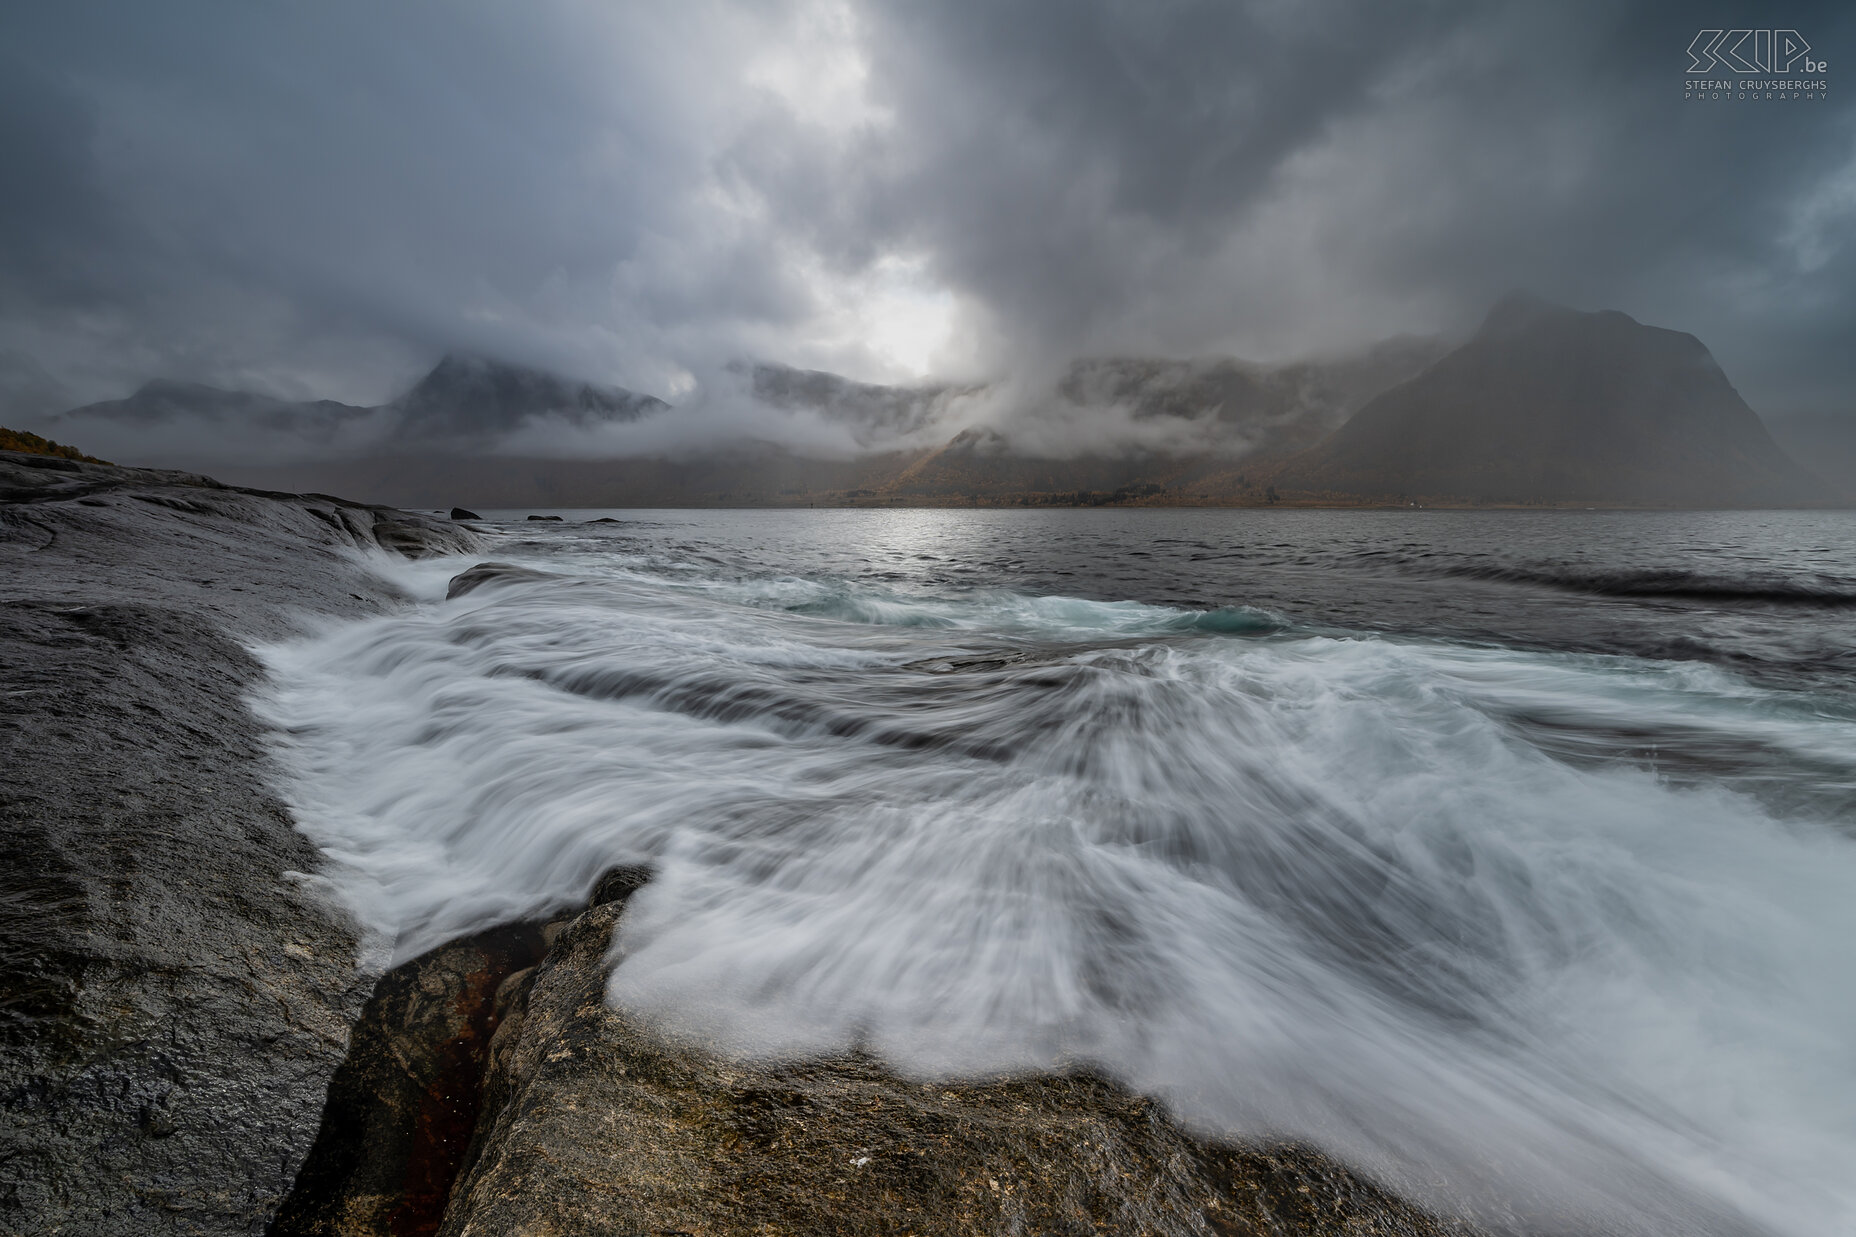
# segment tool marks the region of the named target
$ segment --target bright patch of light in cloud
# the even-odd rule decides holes
[[[936,286],[926,276],[925,259],[886,256],[873,265],[856,291],[851,307],[865,347],[878,359],[912,379],[929,375],[952,341],[957,311],[956,298],[945,288]]]

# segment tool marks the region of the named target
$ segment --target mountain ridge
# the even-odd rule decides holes
[[[407,444],[492,446],[495,439],[539,418],[554,417],[577,427],[638,420],[668,410],[670,405],[656,397],[465,353],[448,353],[409,389],[383,404],[362,406],[331,400],[294,400],[166,378],[150,379],[128,397],[80,406],[55,417],[51,423],[67,435],[88,435],[92,429],[153,433],[170,426],[252,437],[254,431],[281,440],[298,451],[362,452]]]
[[[701,402],[678,409],[652,396],[459,354],[448,356],[397,399],[368,409],[326,401],[296,403],[183,383],[151,381],[129,399],[86,406],[58,419],[65,436],[98,441],[82,427],[114,420],[158,428],[164,418],[197,417],[232,439],[239,423],[292,439],[297,455],[214,465],[222,474],[277,488],[360,488],[373,499],[415,505],[543,506],[1030,503],[1716,506],[1827,505],[1850,495],[1791,460],[1695,336],[1641,323],[1619,310],[1579,311],[1522,293],[1499,300],[1470,338],[1455,345],[1436,337],[1397,337],[1353,355],[1270,366],[1229,358],[1090,357],[1073,361],[1043,391],[942,382],[893,387],[762,361],[725,366],[768,433],[678,443],[678,425],[653,436],[656,447],[607,457],[592,449],[570,458],[518,453],[517,443],[549,444],[538,426],[578,430],[704,411]],[[812,444],[838,437],[840,453],[781,443],[782,426],[812,426]],[[98,448],[129,456],[105,437]]]
[[[1825,487],[1784,453],[1702,343],[1689,333],[1645,325],[1617,310],[1583,312],[1519,293],[1499,301],[1470,340],[1419,375],[1376,396],[1332,436],[1278,468],[1273,481],[1283,489],[1368,496],[1427,496],[1515,503],[1576,502],[1635,505],[1791,505],[1826,500]]]

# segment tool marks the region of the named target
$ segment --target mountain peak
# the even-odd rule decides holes
[[[668,408],[663,401],[619,387],[600,385],[566,378],[554,373],[466,353],[448,353],[422,380],[393,403],[403,413],[400,435],[410,437],[494,434],[510,430],[531,417],[554,415],[581,424],[606,421],[629,421]]]
[[[1581,311],[1524,290],[1516,290],[1505,295],[1490,309],[1477,333],[1478,337],[1508,336],[1550,329],[1576,329],[1579,324],[1642,327],[1633,317],[1618,310]]]
[[[1618,311],[1581,312],[1525,293],[1502,298],[1473,338],[1415,378],[1378,395],[1330,438],[1292,463],[1277,482],[1311,490],[1512,502],[1589,502],[1695,506],[1793,505],[1818,499],[1822,489],[1783,453],[1698,339],[1682,332],[1645,325]]]

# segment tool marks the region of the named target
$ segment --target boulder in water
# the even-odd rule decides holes
[[[447,591],[447,600],[465,595],[483,586],[494,583],[509,583],[550,579],[550,573],[512,564],[492,561],[477,564],[451,579]]]

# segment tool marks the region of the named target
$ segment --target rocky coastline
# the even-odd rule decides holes
[[[245,646],[290,635],[308,620],[359,617],[409,603],[355,552],[461,556],[486,548],[467,524],[326,497],[236,489],[196,476],[0,452],[0,722],[6,770],[0,808],[0,1233],[500,1236],[504,1234],[1442,1234],[1470,1230],[1425,1214],[1307,1147],[1218,1145],[1193,1136],[1157,1105],[1087,1071],[938,1083],[901,1078],[863,1055],[781,1064],[738,1063],[660,1034],[604,1000],[612,930],[647,871],[610,872],[580,911],[452,942],[381,974],[364,964],[356,925],[297,876],[320,862],[266,782],[262,728],[243,703],[261,671]]]
[[[345,916],[286,874],[314,870],[319,858],[264,783],[261,729],[242,699],[261,672],[245,644],[289,635],[306,616],[357,617],[405,602],[354,555],[358,548],[418,555],[468,551],[473,535],[449,523],[319,496],[283,496],[231,489],[199,477],[0,452],[0,722],[6,775],[0,787],[0,1233],[261,1233],[292,1183],[373,978],[357,968],[357,934]]]

